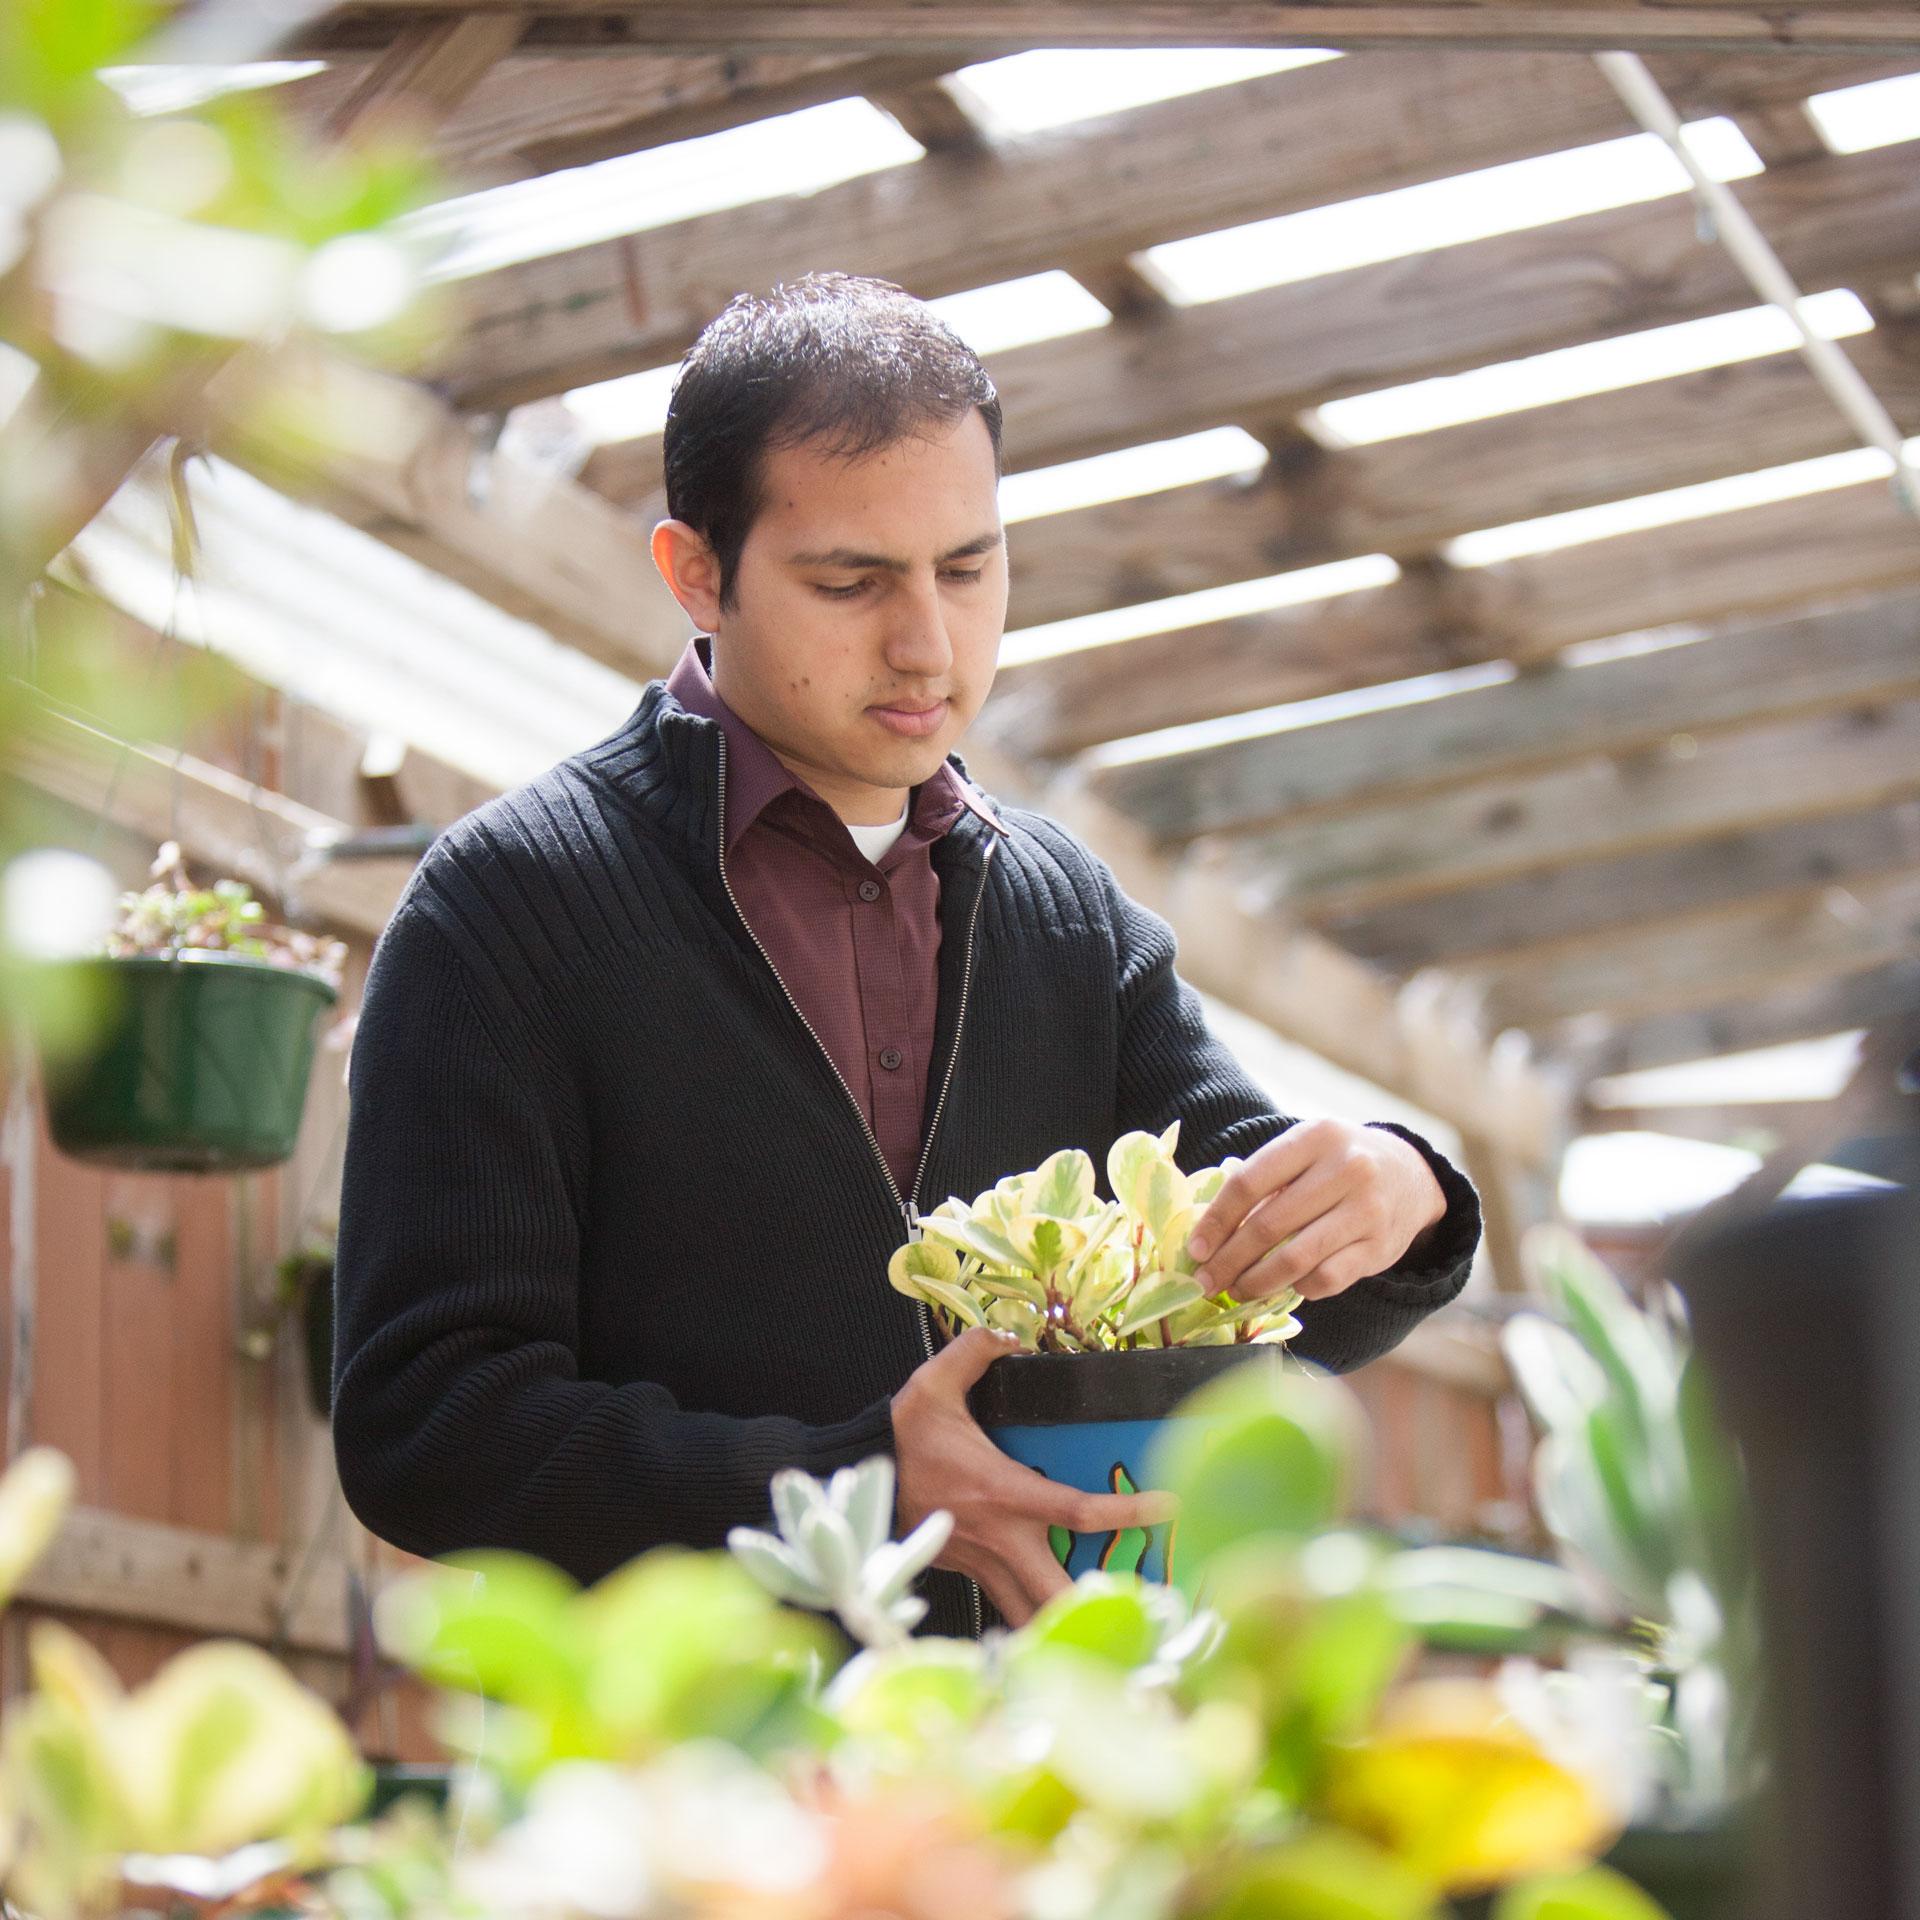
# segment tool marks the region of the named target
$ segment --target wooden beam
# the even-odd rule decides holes
[[[1730,1101],[1715,1105],[1655,1105],[1625,1106],[1585,1105],[1579,1113],[1578,1128],[1583,1135],[1625,1131],[1650,1131],[1712,1142],[1739,1144],[1744,1137],[1760,1134],[1778,1136],[1812,1118],[1831,1102],[1815,1100]]]
[[[589,58],[567,53],[520,51],[497,64],[427,140],[428,152],[456,190],[469,192],[724,130],[745,122],[891,86],[911,86],[931,78],[949,63],[926,55],[852,57],[842,54],[674,53],[611,47]],[[304,124],[323,122],[355,87],[367,63],[347,56],[276,91],[278,97]]]
[[[345,1563],[332,1554],[300,1568],[298,1551],[129,1517],[98,1508],[79,1507],[70,1512],[49,1549],[22,1579],[16,1598],[28,1606],[93,1614],[181,1630],[199,1637],[228,1637],[339,1656],[349,1651]]]
[[[1390,972],[1405,973],[1425,965],[1452,966],[1571,948],[1599,933],[1711,910],[1809,898],[1856,877],[1920,864],[1920,799],[1889,808],[1780,825],[1769,829],[1553,869],[1357,915],[1317,919],[1315,924],[1344,947]]]
[[[527,22],[525,13],[512,9],[490,14],[455,15],[419,24],[402,35],[350,83],[319,123],[319,133],[329,144],[360,137],[416,139],[454,110],[513,48]]]
[[[411,859],[316,862],[309,857],[314,845],[346,835],[346,824],[187,754],[179,757],[120,742],[94,728],[43,709],[27,709],[11,741],[7,776],[93,815],[100,811],[112,786],[110,819],[116,825],[157,843],[175,835],[190,862],[241,878],[303,917],[311,917],[348,933],[378,936],[413,868]]]
[[[1275,896],[1311,925],[1495,881],[1808,819],[1898,804],[1920,793],[1920,702],[1908,701],[1762,726],[1729,735],[1686,736],[1619,758],[1589,755],[1547,772],[1494,780],[1410,803],[1389,801],[1356,807],[1335,817],[1248,836],[1238,843],[1248,864],[1270,874]]]
[[[1920,868],[1910,866],[1890,873],[1853,875],[1816,895],[1779,903],[1769,900],[1595,934],[1575,944],[1462,970],[1463,977],[1485,989],[1492,1023],[1537,1031],[1595,1012],[1617,1019],[1717,1004],[1732,997],[1879,968],[1920,953]]]
[[[639,45],[770,50],[939,49],[959,57],[978,57],[982,46],[1258,46],[1554,48],[1586,52],[1612,49],[1711,48],[1778,50],[1902,49],[1920,43],[1920,20],[1884,0],[1804,0],[1802,5],[1754,5],[1751,0],[1699,0],[1676,7],[1645,0],[1351,0],[1342,5],[1286,4],[1284,0],[1187,0],[1175,11],[1160,0],[821,0],[711,0],[704,7],[600,0],[545,0],[529,35],[536,44],[579,49]],[[475,10],[471,0],[359,0],[291,36],[289,51],[317,52],[374,45],[393,20]]]
[[[1542,660],[1577,642],[1695,622],[1715,623],[1920,583],[1920,527],[1882,480],[1634,532],[1460,573],[1451,585],[1456,601],[1472,609],[1473,650],[1528,663]],[[1067,654],[1025,670],[1029,686],[1044,669],[1088,699],[1129,702],[1135,714],[1167,723],[1196,717],[1194,687],[1230,673],[1246,706],[1299,697],[1299,640],[1313,636],[1311,610],[1294,609],[1286,622],[1270,615]],[[1252,736],[1195,751],[1144,758],[1149,746],[1129,744],[1095,752],[1090,779],[1101,795],[1166,838],[1241,829],[1288,814],[1300,803],[1286,773],[1298,736],[1284,732]],[[1360,653],[1343,662],[1345,686],[1403,677],[1386,636],[1386,673]],[[1361,627],[1335,602],[1319,618],[1360,632],[1383,611],[1361,607]],[[1259,654],[1263,633],[1283,634],[1296,646],[1268,661]],[[1293,684],[1277,694],[1268,690],[1282,674]]]
[[[793,199],[776,198],[503,268],[464,285],[467,335],[451,344],[438,375],[471,404],[494,405],[673,360],[732,292],[770,285],[821,263],[880,274],[927,298],[1063,264],[1063,253],[1112,260],[1153,243],[1630,132],[1616,96],[1589,60],[1557,55],[1379,55],[1272,75],[988,145],[961,132],[964,114],[934,80],[916,94],[878,74],[860,89],[906,110],[935,155]],[[1769,105],[1821,87],[1881,76],[1899,64],[1880,59],[1761,61],[1748,57],[1678,67],[1684,98]],[[1073,207],[1072,234],[1061,232],[1061,207]]]
[[[1041,787],[982,743],[970,743],[965,756],[972,776],[1005,801],[1036,805],[1078,835],[1109,866],[1122,890],[1165,917],[1176,931],[1182,977],[1282,1034],[1472,1135],[1495,1143],[1521,1166],[1554,1165],[1570,1089],[1535,1071],[1523,1053],[1490,1047],[1473,1020],[1447,1004],[1443,981],[1432,975],[1412,988],[1402,987],[1325,940],[1248,904],[1246,887],[1205,854],[1175,860],[1155,850],[1132,824],[1071,783]]]
[[[1312,448],[1255,475],[1224,478],[1017,523],[1010,531],[1010,630],[1367,553],[1419,554],[1470,531],[1675,488],[1846,450],[1859,441],[1795,352],[1784,353],[1347,449]],[[1842,346],[1904,431],[1920,434],[1920,324],[1858,337]],[[1058,744],[1033,742],[1033,751],[1068,751],[1091,742],[1070,719]]]
[[[1920,1007],[1920,957],[1909,955],[1884,966],[1833,978],[1804,982],[1710,1005],[1623,1022],[1575,1022],[1564,1036],[1556,1036],[1557,1057],[1565,1070],[1585,1080],[1605,1075],[1694,1061],[1872,1026],[1890,1019],[1909,1017]]]
[[[1583,756],[1637,751],[1682,734],[1696,736],[1920,692],[1920,591],[1906,591],[1770,623],[1732,627],[1710,637],[1566,669],[1555,662],[1507,680],[1153,762],[1154,784],[1106,783],[1116,803],[1139,811],[1153,826],[1185,830],[1193,807],[1210,830],[1253,811],[1270,824],[1334,814],[1358,804],[1423,795],[1506,775],[1559,766]],[[1180,785],[1181,812],[1169,813],[1163,788]],[[1593,549],[1572,549],[1567,561],[1583,566]],[[1920,563],[1920,526],[1910,534]]]
[[[1134,325],[1113,325],[988,356],[1007,420],[1010,468],[1040,467],[1248,417],[1297,411],[1325,400],[1754,304],[1751,290],[1724,249],[1700,244],[1691,197],[1678,195],[1187,307]],[[1857,274],[1920,267],[1920,173],[1908,148],[1898,146],[1824,160],[1741,183],[1740,196],[1802,286],[1846,285]],[[469,405],[527,398],[581,376],[577,366],[528,375],[523,333],[504,325],[499,340],[470,336],[446,376]],[[617,497],[637,497],[660,481],[658,436],[601,448],[585,477]],[[655,233],[642,246],[666,278],[687,269]],[[999,278],[999,264],[979,263],[974,280]],[[605,303],[569,281],[554,291]]]
[[[343,360],[316,355],[285,383],[323,413],[382,424],[378,452],[316,460],[283,440],[264,438],[243,410],[216,439],[220,451],[270,483],[317,504],[610,666],[641,678],[670,672],[692,629],[651,562],[650,527],[592,492],[502,446],[477,445],[471,426],[424,389]]]

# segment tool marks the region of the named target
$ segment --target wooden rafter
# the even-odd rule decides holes
[[[1322,401],[1753,304],[1750,289],[1721,250],[1700,243],[1690,202],[1678,196],[1199,304],[1135,326],[1113,325],[988,357],[1009,423],[1009,467],[1027,470],[1248,417],[1298,411]],[[1802,285],[1817,288],[1920,266],[1920,172],[1905,146],[1828,159],[1742,184],[1745,199]],[[514,355],[510,327],[497,342],[477,334],[463,350],[452,383],[469,405],[525,398],[596,370],[553,371],[537,380],[498,376]],[[653,436],[600,448],[584,477],[615,498],[642,497],[660,484],[659,439]]]
[[[1562,1021],[1599,1014],[1617,1018],[1677,1011],[1845,974],[1882,968],[1920,953],[1920,867],[1908,865],[1886,873],[1849,875],[1828,888],[1782,901],[1768,898],[1659,922],[1617,929],[1464,970],[1464,977],[1484,987],[1493,1023],[1540,1031]]]
[[[1583,755],[1628,753],[1663,744],[1677,734],[1697,736],[1844,707],[1920,694],[1920,591],[1906,591],[1763,624],[1731,627],[1706,638],[1565,669],[1552,666],[1493,685],[1474,687],[1153,763],[1188,796],[1208,831],[1227,825],[1239,794],[1256,795],[1260,819],[1273,824],[1337,815],[1357,804],[1408,798],[1566,764]],[[1154,805],[1142,811],[1149,824],[1186,830],[1192,816],[1173,819]],[[1141,789],[1120,780],[1094,776],[1131,803]]]
[[[824,265],[883,274],[926,298],[1063,264],[1063,252],[1109,260],[1162,241],[1632,132],[1619,103],[1588,60],[1561,56],[1460,54],[1440,57],[1383,54],[1271,75],[988,146],[962,134],[963,118],[943,89],[920,93],[919,128],[946,151],[792,200],[775,198],[496,270],[464,287],[469,326],[436,373],[468,402],[491,405],[674,359],[729,295]],[[1879,77],[1901,63],[1870,59],[1764,62],[1748,57],[1674,64],[1671,75],[1689,99],[1773,105],[1794,91]],[[908,104],[879,77],[871,88],[884,104]],[[1061,208],[1072,207],[1071,234],[1062,232]]]
[[[1461,573],[1454,600],[1476,614],[1454,658],[1493,655],[1539,662],[1578,642],[1684,623],[1732,621],[1920,582],[1920,529],[1881,481],[1678,522]],[[1290,809],[1282,772],[1293,743],[1289,734],[1267,734],[1171,756],[1094,761],[1093,783],[1102,795],[1165,837],[1244,830]],[[1261,643],[1281,625],[1282,615],[1268,615],[1060,656],[1026,671],[1085,681],[1107,667],[1106,697],[1167,722],[1200,716],[1188,688],[1214,674],[1237,676],[1234,699],[1251,707],[1277,697],[1264,693]],[[1402,676],[1373,672],[1364,654],[1341,663],[1350,687]],[[1317,645],[1310,616],[1296,608],[1288,630]]]
[[[1674,1064],[1828,1035],[1910,1016],[1920,1005],[1920,958],[1910,954],[1881,967],[1744,995],[1730,994],[1716,1004],[1626,1021],[1592,1020],[1572,1023],[1559,1054],[1571,1071],[1584,1078]]]
[[[1335,817],[1247,836],[1236,844],[1249,872],[1262,872],[1293,913],[1314,924],[1499,880],[1807,819],[1895,805],[1920,793],[1920,702],[1906,701],[1698,738],[1684,734],[1620,758],[1583,754],[1549,771],[1492,780],[1412,802],[1397,799],[1357,804]]]
[[[193,756],[165,754],[140,744],[127,745],[78,721],[42,710],[25,721],[11,740],[7,776],[91,814],[104,805],[111,788],[113,823],[157,843],[176,831],[189,860],[244,879],[271,897],[285,900],[290,882],[316,839],[335,840],[347,832],[343,823]],[[408,860],[384,859],[317,864],[298,874],[289,906],[342,930],[374,937],[384,926],[413,863]]]
[[[937,49],[972,58],[982,46],[1259,46],[1559,48],[1586,52],[1613,48],[1894,49],[1920,44],[1920,20],[1884,0],[1804,0],[1798,5],[1756,5],[1750,0],[1699,0],[1675,7],[1644,0],[1352,0],[1340,5],[1286,4],[1286,0],[1186,0],[1175,12],[1159,0],[838,0],[711,0],[705,7],[597,0],[549,0],[535,12],[533,44],[588,50],[627,45],[810,51],[835,48]],[[476,10],[472,0],[358,0],[293,36],[291,49],[310,52],[380,45],[396,21]]]
[[[1775,354],[1338,451],[1313,447],[1250,476],[1210,481],[1019,522],[1010,531],[1010,628],[1017,629],[1369,552],[1420,553],[1467,532],[1839,452],[1857,443],[1795,353]],[[1848,340],[1844,348],[1906,431],[1920,433],[1920,324]]]
[[[1894,806],[1804,821],[1534,874],[1318,924],[1339,944],[1393,973],[1428,965],[1457,966],[1568,952],[1595,936],[1627,926],[1649,928],[1717,910],[1816,898],[1827,888],[1920,864],[1920,799]]]
[[[221,450],[259,476],[319,505],[620,671],[641,677],[670,671],[691,629],[651,563],[648,526],[588,489],[527,459],[505,444],[478,446],[467,422],[419,386],[333,358],[315,357],[302,375],[310,397],[353,418],[383,422],[379,453],[316,460],[246,431],[247,416],[215,438]]]
[[[939,72],[946,62],[925,56],[850,57],[842,54],[665,53],[614,48],[587,60],[570,53],[520,53],[497,64],[435,132],[428,150],[455,190],[468,191],[588,164],[879,88],[912,86]],[[347,58],[286,84],[278,96],[298,118],[311,124],[325,120],[356,84],[366,62]]]

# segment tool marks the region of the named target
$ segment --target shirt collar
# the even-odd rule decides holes
[[[794,791],[831,814],[832,810],[807,782],[791,770],[718,694],[711,680],[711,635],[694,635],[666,682],[667,690],[684,709],[720,725],[729,753],[729,801],[725,850],[731,852],[743,833],[779,795]],[[944,836],[963,811],[971,811],[1000,835],[1010,831],[950,757],[911,793],[907,827],[895,847],[910,841],[923,844]]]

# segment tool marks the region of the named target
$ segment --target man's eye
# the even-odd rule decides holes
[[[954,570],[949,570],[947,577],[953,581],[976,582],[982,578],[985,568],[969,570],[962,569]]]
[[[850,599],[865,591],[871,581],[863,580],[848,586],[836,586],[816,583],[816,590],[828,597],[839,599]]]

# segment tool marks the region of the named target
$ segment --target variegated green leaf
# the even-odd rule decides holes
[[[1149,1280],[1134,1292],[1114,1326],[1115,1334],[1123,1337],[1179,1308],[1190,1305],[1203,1297],[1199,1288],[1188,1278],[1161,1274]]]

